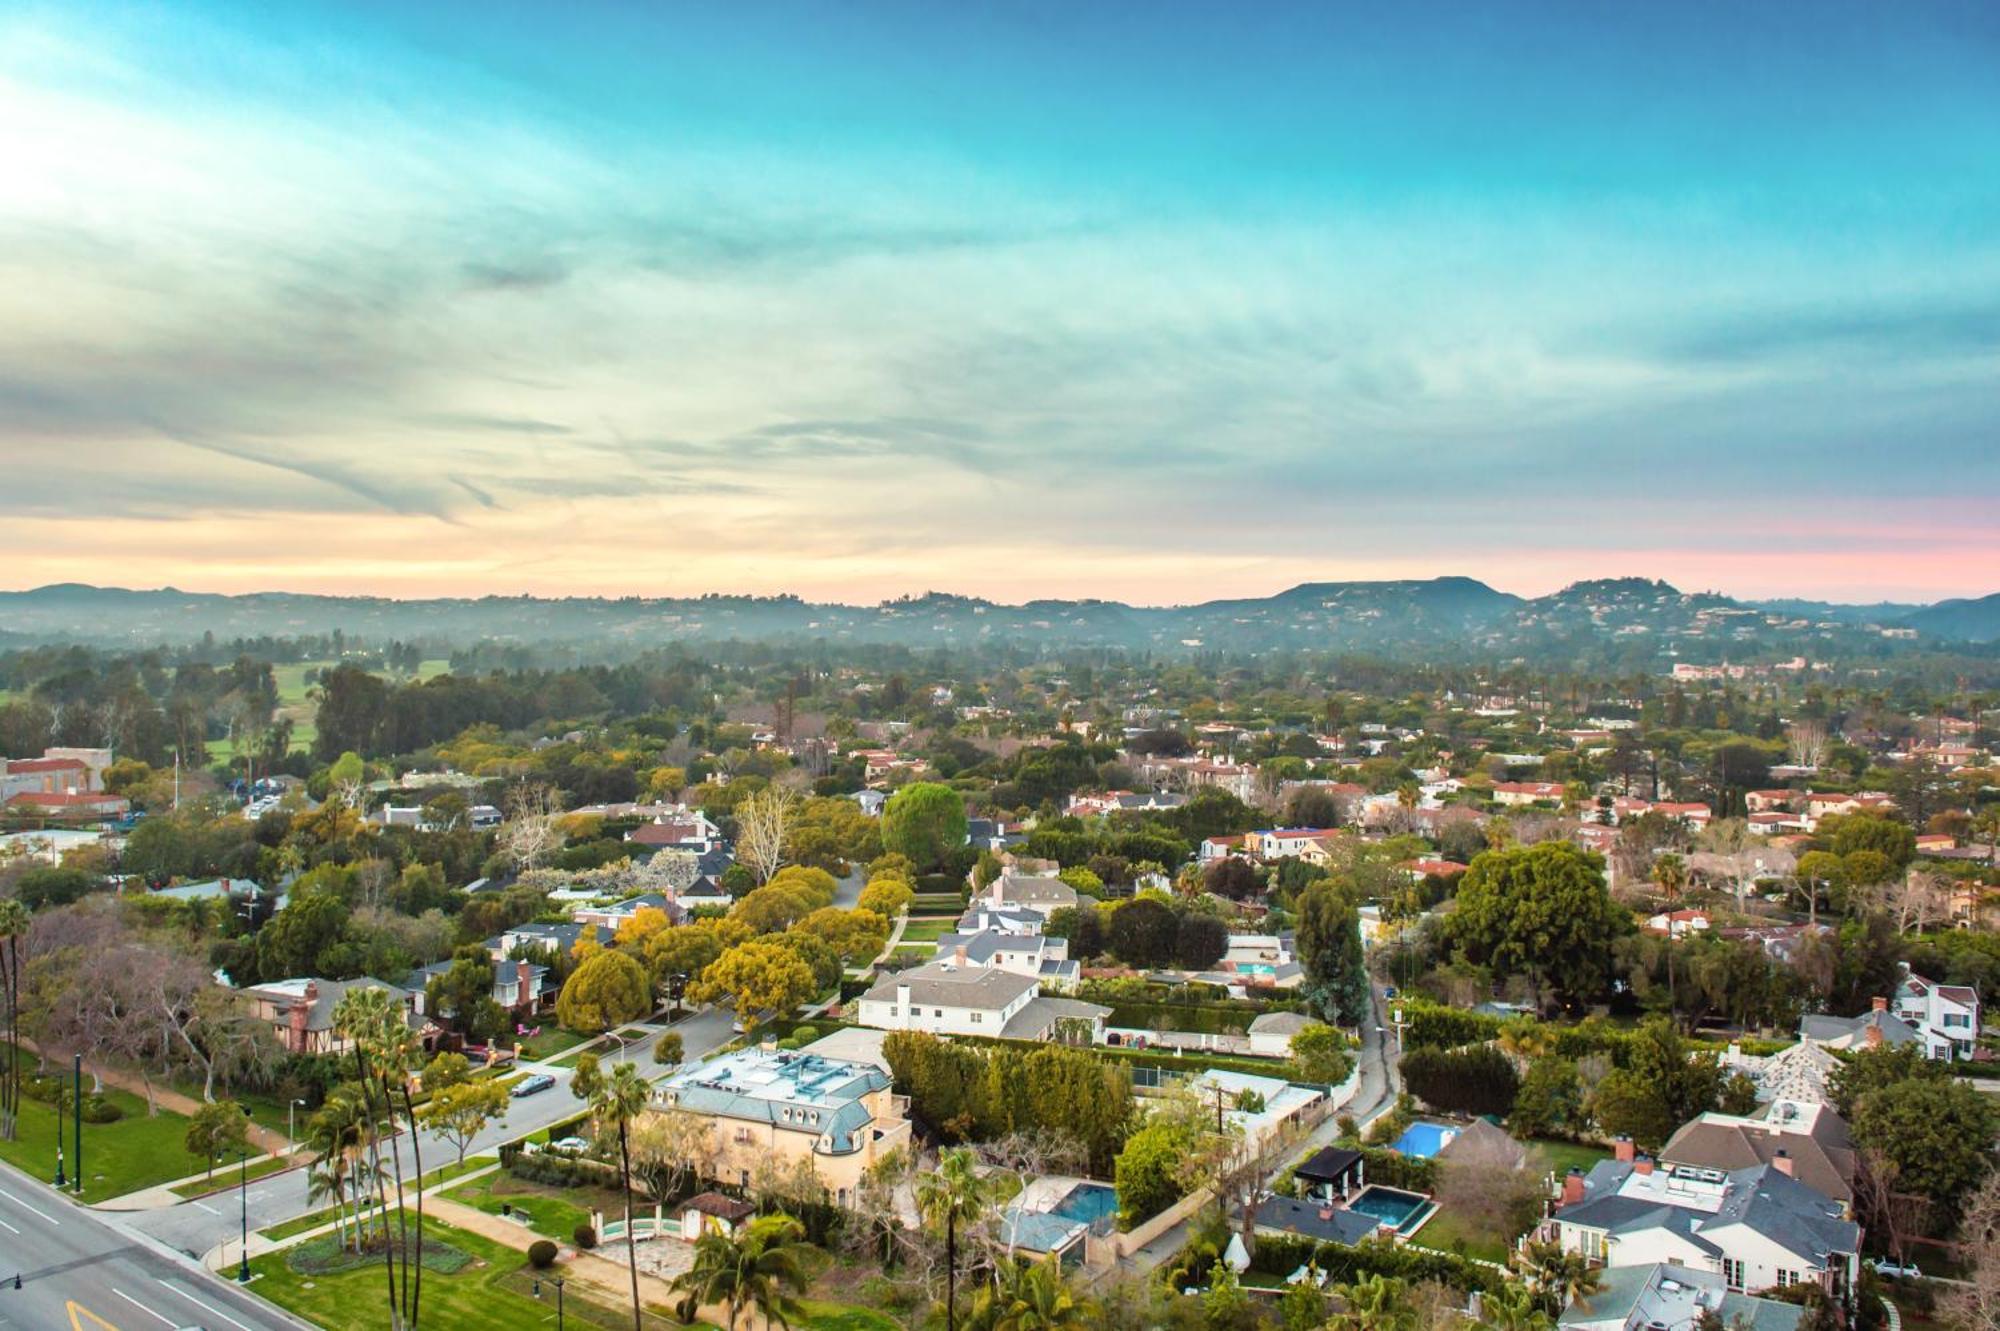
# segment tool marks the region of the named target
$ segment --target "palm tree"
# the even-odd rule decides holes
[[[642,1331],[642,1314],[636,1268],[636,1240],[633,1229],[628,1125],[647,1107],[652,1088],[631,1062],[617,1064],[610,1074],[599,1079],[592,1092],[591,1109],[600,1130],[616,1123],[620,1151],[621,1185],[624,1201],[625,1236],[627,1241],[635,1331]]]
[[[1035,1264],[1005,1263],[997,1287],[983,1291],[975,1311],[975,1322],[985,1331],[1077,1331],[1102,1324],[1100,1310],[1087,1299],[1080,1299],[1068,1281],[1057,1258],[1052,1255]]]
[[[1533,1290],[1523,1283],[1510,1281],[1481,1295],[1481,1318],[1479,1324],[1481,1331],[1551,1331],[1553,1324],[1548,1314],[1539,1304]]]
[[[947,1331],[956,1331],[957,1232],[961,1224],[977,1219],[983,1212],[987,1199],[988,1184],[975,1172],[971,1150],[962,1147],[940,1153],[937,1169],[917,1179],[916,1201],[919,1212],[927,1222],[944,1227],[946,1242],[947,1306]]]
[[[804,1240],[804,1225],[791,1215],[775,1213],[757,1218],[732,1232],[717,1226],[709,1228],[696,1241],[691,1267],[671,1283],[674,1291],[682,1295],[676,1310],[682,1321],[691,1323],[703,1305],[720,1304],[727,1310],[729,1331],[734,1331],[743,1310],[752,1308],[767,1322],[788,1328],[803,1311],[797,1300],[816,1276],[821,1254]]]
[[[1533,1060],[1553,1052],[1556,1046],[1555,1032],[1531,1015],[1523,1014],[1508,1019],[1501,1025],[1497,1040],[1498,1049],[1509,1056],[1523,1072]]]
[[[334,1028],[351,1043],[363,1103],[370,1172],[378,1181],[383,1175],[380,1162],[380,1118],[396,1113],[393,1079],[402,1081],[407,1105],[408,1069],[414,1044],[401,1008],[384,988],[352,987],[341,996],[334,1013]],[[390,1140],[399,1229],[397,1237],[389,1238],[384,1216],[384,1258],[392,1331],[416,1326],[420,1288],[422,1228],[421,1187],[418,1195],[417,1280],[411,1281],[408,1226],[405,1216],[399,1146],[394,1135]],[[412,1115],[412,1147],[421,1180],[420,1154]],[[372,1094],[379,1089],[382,1107],[378,1114]]]
[[[1416,1322],[1415,1310],[1409,1302],[1407,1284],[1402,1280],[1376,1274],[1354,1283],[1337,1286],[1334,1292],[1343,1304],[1343,1310],[1327,1324],[1336,1331],[1412,1331]]]
[[[1538,1241],[1526,1244],[1516,1253],[1516,1262],[1530,1286],[1539,1296],[1545,1311],[1558,1314],[1572,1303],[1596,1290],[1600,1282],[1600,1274],[1581,1254],[1564,1250],[1558,1242]]]
[[[25,904],[15,898],[0,899],[0,940],[4,940],[5,950],[0,955],[0,989],[5,995],[9,1046],[5,1066],[0,1068],[0,1138],[13,1141],[16,1137],[20,1084],[18,1014],[20,969],[17,943],[30,927],[31,915]]]
[[[1676,853],[1661,854],[1655,859],[1652,870],[1652,879],[1659,888],[1666,904],[1667,916],[1666,948],[1668,971],[1670,1020],[1677,1019],[1677,992],[1675,982],[1675,922],[1672,916],[1687,884],[1686,862]]]
[[[343,1206],[350,1191],[355,1195],[355,1249],[359,1252],[361,1237],[358,1179],[362,1170],[358,1156],[368,1129],[368,1111],[355,1091],[345,1086],[330,1094],[320,1108],[307,1121],[304,1137],[307,1145],[317,1153],[315,1164],[331,1177],[335,1185],[333,1195],[337,1207]]]

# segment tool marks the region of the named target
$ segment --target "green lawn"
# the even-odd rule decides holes
[[[245,1171],[238,1168],[238,1161],[219,1162],[212,1178],[197,1179],[173,1188],[175,1195],[185,1198],[201,1197],[220,1189],[236,1186],[244,1181]],[[254,1181],[282,1171],[286,1168],[304,1166],[311,1157],[303,1153],[294,1157],[267,1157],[251,1161],[247,1169],[247,1180]]]
[[[503,1171],[461,1184],[445,1193],[447,1197],[492,1215],[502,1215],[510,1206],[515,1213],[525,1213],[536,1233],[568,1243],[578,1226],[591,1222],[591,1209],[596,1208],[609,1217],[622,1215],[622,1200],[614,1189],[590,1187],[560,1188],[515,1177]]]
[[[1441,1209],[1417,1231],[1411,1242],[1418,1245],[1448,1252],[1462,1252],[1466,1257],[1504,1263],[1507,1259],[1507,1239],[1484,1229],[1476,1229],[1450,1210]]]
[[[113,1124],[84,1124],[85,1201],[95,1202],[177,1180],[202,1167],[202,1161],[185,1152],[186,1118],[164,1110],[156,1117],[148,1118],[144,1099],[138,1096],[107,1087],[105,1097],[120,1108],[125,1116]],[[55,1106],[23,1095],[15,1141],[0,1140],[0,1158],[45,1182],[54,1178],[58,1127]],[[74,1141],[71,1119],[65,1114],[61,1123],[66,1176],[73,1179]]]
[[[901,940],[904,944],[918,942],[933,943],[945,933],[951,932],[956,928],[957,917],[912,917],[905,926]]]
[[[903,1331],[904,1324],[883,1313],[868,1308],[804,1300],[803,1304],[808,1320],[802,1324],[804,1331]]]
[[[426,1218],[424,1233],[472,1255],[472,1263],[451,1275],[425,1270],[422,1283],[422,1324],[431,1331],[482,1331],[486,1328],[554,1326],[556,1313],[552,1279],[563,1275],[561,1265],[539,1274],[528,1270],[523,1254],[478,1236]],[[379,1263],[331,1274],[304,1275],[291,1269],[286,1251],[253,1258],[251,1292],[329,1331],[377,1331],[385,1322],[386,1285]],[[595,1304],[570,1289],[563,1299],[565,1323],[614,1329],[632,1324],[629,1310]],[[665,1310],[648,1309],[645,1325],[651,1331],[682,1326]],[[538,1274],[543,1282],[540,1300],[532,1291]]]
[[[540,1062],[575,1048],[589,1037],[552,1025],[544,1025],[536,1036],[523,1040],[520,1046],[520,1060],[524,1062]]]
[[[1550,1168],[1560,1175],[1575,1167],[1587,1174],[1598,1161],[1608,1158],[1611,1152],[1595,1145],[1550,1139],[1536,1139],[1529,1143],[1531,1149],[1546,1156]]]
[[[336,1208],[329,1206],[258,1231],[268,1239],[281,1240],[329,1224],[336,1218]],[[491,1155],[474,1155],[461,1165],[455,1161],[445,1166],[427,1171],[424,1177],[424,1186],[428,1188],[494,1163],[495,1157]]]

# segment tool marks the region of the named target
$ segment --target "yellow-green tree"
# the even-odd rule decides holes
[[[714,1001],[726,997],[734,1000],[737,1013],[747,1022],[760,1013],[783,1013],[812,997],[815,988],[811,967],[793,951],[772,941],[755,940],[730,948],[705,970],[698,984],[690,986],[689,995],[697,1001]]]
[[[565,983],[557,999],[557,1018],[565,1028],[584,1034],[596,1034],[644,1015],[652,1009],[651,983],[643,965],[625,953],[605,949],[583,961]]]

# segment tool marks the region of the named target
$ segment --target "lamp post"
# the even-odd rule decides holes
[[[672,1021],[678,1021],[682,1016],[681,1003],[689,977],[684,973],[676,973],[668,977],[669,992],[674,1004]]]
[[[73,1165],[73,1180],[76,1193],[80,1196],[84,1188],[84,1157],[82,1135],[82,1091],[81,1086],[82,1068],[81,1053],[74,1055],[73,1071],[73,1119],[75,1150]]]
[[[556,1290],[556,1299],[558,1307],[558,1331],[563,1331],[564,1320],[563,1303],[563,1291],[565,1280],[559,1277],[551,1277],[550,1281]],[[542,1281],[540,1277],[535,1277],[533,1284],[534,1297],[538,1299],[542,1298],[541,1289]]]
[[[247,1250],[247,1163],[249,1156],[249,1147],[247,1139],[247,1129],[250,1111],[247,1105],[243,1107],[246,1121],[246,1142],[239,1148],[240,1166],[240,1177],[239,1188],[241,1227],[240,1236],[241,1248],[240,1252],[239,1283],[248,1284],[251,1278]]]
[[[307,1102],[301,1099],[293,1098],[288,1102],[288,1125],[287,1138],[288,1144],[287,1155],[296,1154],[295,1125],[295,1111],[297,1107],[304,1106]]]

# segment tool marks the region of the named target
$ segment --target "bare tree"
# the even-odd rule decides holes
[[[1016,1131],[973,1148],[978,1161],[986,1169],[1011,1176],[1016,1194],[1035,1178],[1078,1172],[1087,1161],[1087,1151],[1078,1139],[1056,1129],[1042,1127]],[[1005,1227],[1000,1246],[1007,1258],[1014,1257],[1015,1239],[1014,1227]]]
[[[648,890],[657,890],[671,896],[684,892],[695,883],[699,876],[699,857],[692,852],[673,848],[664,848],[655,852],[651,859],[636,869],[636,884]]]
[[[1802,719],[1787,726],[1786,735],[1789,756],[1793,766],[1817,769],[1824,757],[1828,739],[1827,725],[1820,720]]]
[[[1947,918],[1952,910],[1953,885],[1951,880],[1937,873],[1911,868],[1901,879],[1890,884],[1890,905],[1899,935],[1920,932]]]
[[[772,786],[759,791],[740,803],[735,810],[738,824],[736,851],[737,859],[751,869],[760,883],[768,880],[783,865],[786,839],[796,813],[798,801],[795,793],[788,789]]]
[[[499,848],[524,870],[537,868],[561,848],[565,838],[561,825],[562,810],[557,792],[547,785],[522,783],[509,798],[509,817],[501,826],[497,839]]]
[[[2000,1331],[2000,1172],[1990,1172],[1984,1182],[1968,1197],[1962,1207],[1958,1232],[1960,1254],[1970,1267],[1967,1275],[1946,1298],[1943,1308],[1952,1322],[1968,1331]]]
[[[652,1197],[663,1200],[673,1195],[687,1180],[712,1177],[717,1153],[713,1121],[681,1109],[647,1112],[629,1126],[628,1139],[632,1175]]]

